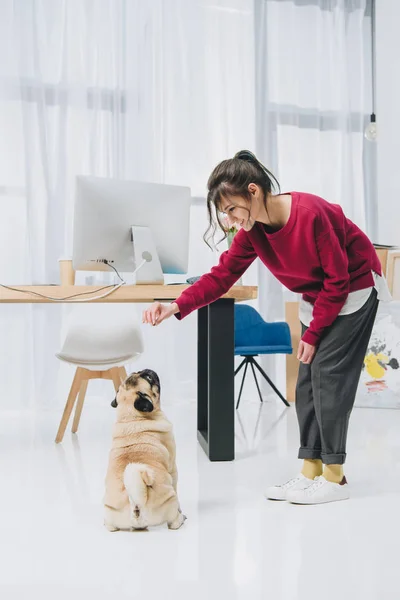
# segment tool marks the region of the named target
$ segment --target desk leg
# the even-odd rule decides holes
[[[234,300],[228,299],[221,299],[203,308],[198,311],[198,439],[202,447],[211,461],[227,461],[234,460],[234,420],[235,416],[234,401]]]

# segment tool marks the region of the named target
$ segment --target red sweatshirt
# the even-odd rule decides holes
[[[340,206],[330,203],[315,195],[291,191],[292,203],[290,216],[284,227],[273,233],[267,233],[263,224],[257,222],[249,233],[242,229],[235,235],[230,249],[222,254],[218,265],[182,293],[176,301],[180,311],[176,316],[179,320],[191,312],[216,300],[229,290],[254,260],[257,256],[278,280],[291,291],[302,294],[304,299],[314,305],[312,322],[302,338],[306,343],[317,345],[325,329],[331,325],[341,310],[349,293],[374,286],[373,271],[381,275],[381,265],[372,243],[364,233],[345,216]]]

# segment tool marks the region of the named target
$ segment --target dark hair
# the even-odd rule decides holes
[[[251,202],[251,195],[248,189],[250,183],[258,184],[264,193],[264,202],[266,209],[267,195],[273,191],[280,191],[279,183],[272,173],[259,161],[254,154],[247,150],[241,150],[231,159],[224,160],[216,166],[209,177],[207,185],[208,189],[207,202],[209,225],[203,237],[207,245],[211,248],[209,240],[213,240],[218,226],[224,232],[224,236],[217,242],[219,243],[226,238],[226,231],[220,220],[219,213],[222,198],[228,195],[235,195],[242,196]]]

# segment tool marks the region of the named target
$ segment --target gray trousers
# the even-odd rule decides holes
[[[367,302],[355,313],[338,317],[324,334],[311,365],[300,363],[296,392],[296,408],[300,432],[300,448],[298,457],[302,459],[321,459],[324,464],[344,464],[346,457],[346,443],[349,419],[353,406],[364,359],[373,327],[378,306],[377,291],[373,290]],[[303,335],[307,328],[302,324]]]

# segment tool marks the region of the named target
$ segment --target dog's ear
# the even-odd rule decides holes
[[[111,403],[111,406],[114,408],[116,408],[118,405],[116,397],[115,398]]]
[[[150,369],[145,369],[140,372],[140,376],[146,380],[151,386],[157,386],[160,393],[160,381],[158,376],[156,372]]]

